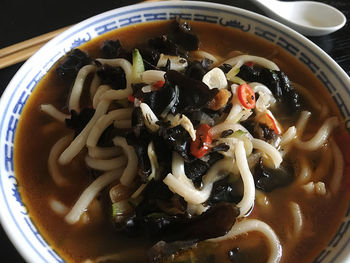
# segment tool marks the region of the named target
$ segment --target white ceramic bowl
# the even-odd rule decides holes
[[[71,49],[107,31],[133,24],[157,20],[171,19],[177,16],[183,19],[201,21],[208,23],[214,23],[224,27],[235,27],[281,46],[303,63],[323,82],[344,116],[346,126],[350,131],[350,78],[325,52],[296,32],[270,19],[248,11],[228,6],[210,3],[198,2],[160,2],[130,6],[113,10],[91,18],[80,23],[71,28],[49,42],[24,64],[11,81],[1,98],[0,111],[0,216],[3,227],[18,250],[27,261],[35,263],[48,262],[64,262],[60,257],[41,236],[33,223],[19,194],[13,162],[14,136],[19,118],[26,101],[41,78],[59,58]],[[350,208],[348,210],[337,233],[314,261],[319,263],[334,262],[350,262]]]

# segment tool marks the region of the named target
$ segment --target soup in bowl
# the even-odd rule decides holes
[[[324,52],[295,32],[271,20],[244,10],[210,3],[182,2],[137,5],[114,10],[82,22],[50,42],[27,62],[11,82],[1,101],[1,148],[4,152],[1,159],[2,222],[10,237],[27,260],[33,262],[310,262],[330,262],[347,259],[349,188],[348,160],[349,136],[349,78]]]

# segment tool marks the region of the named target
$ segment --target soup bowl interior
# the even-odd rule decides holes
[[[344,71],[326,54],[315,45],[296,32],[274,21],[251,12],[233,7],[210,3],[198,2],[160,2],[162,3],[143,4],[124,7],[107,12],[84,21],[74,26],[49,42],[24,64],[11,81],[1,99],[0,110],[0,199],[1,209],[0,214],[1,222],[9,237],[27,262],[63,262],[60,256],[41,235],[27,210],[26,205],[22,200],[19,190],[21,186],[17,182],[14,164],[14,140],[18,121],[28,98],[42,77],[46,74],[59,58],[69,51],[92,39],[112,30],[130,25],[147,22],[172,19],[178,17],[183,20],[194,21],[200,21],[228,28],[234,28],[280,46],[302,63],[321,81],[334,100],[344,118],[343,125],[350,131],[350,80]],[[348,227],[350,219],[348,210],[343,219],[336,234],[329,239],[329,243],[320,253],[314,262],[342,262],[350,259],[350,231]]]

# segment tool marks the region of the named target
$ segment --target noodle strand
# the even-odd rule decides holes
[[[221,237],[210,239],[207,241],[216,242],[221,241],[233,238],[242,234],[253,231],[258,231],[265,235],[269,244],[270,248],[270,255],[268,259],[267,263],[277,263],[280,261],[282,254],[282,248],[279,239],[275,233],[269,225],[259,220],[255,219],[248,219],[237,223],[233,225],[231,229],[228,233]]]
[[[101,190],[117,179],[119,179],[122,174],[122,170],[120,169],[110,171],[106,172],[100,176],[91,184],[85,189],[81,195],[68,214],[64,218],[66,222],[70,224],[74,224],[78,222],[80,218],[83,213],[87,208],[91,202]]]

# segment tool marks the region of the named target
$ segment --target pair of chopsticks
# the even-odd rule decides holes
[[[7,67],[26,60],[32,55],[47,42],[62,32],[68,29],[70,26],[65,27],[33,38],[13,45],[0,49],[0,69]],[[162,0],[145,0],[144,2],[157,2]]]
[[[12,65],[26,60],[32,55],[47,42],[56,36],[70,27],[71,26],[69,26],[62,28],[33,38],[13,45],[0,49],[0,69],[7,67]]]

